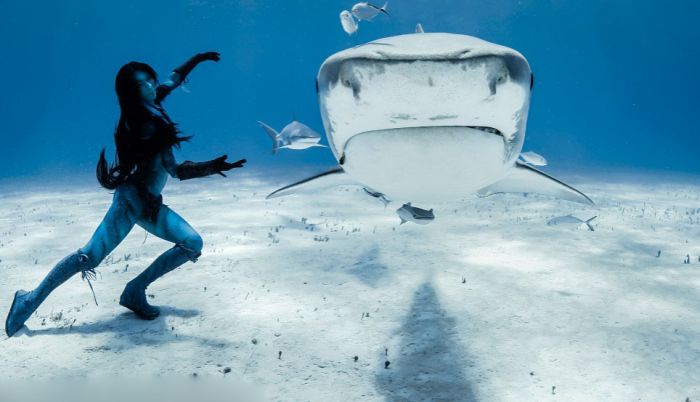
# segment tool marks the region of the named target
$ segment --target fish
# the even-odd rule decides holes
[[[385,195],[379,192],[373,191],[367,188],[363,187],[363,190],[369,195],[381,201],[384,205],[386,207],[391,201],[385,197]]]
[[[349,35],[356,33],[358,29],[358,25],[353,16],[349,11],[343,10],[340,14],[340,21],[343,28],[345,32]]]
[[[338,185],[362,186],[383,194],[389,199],[425,203],[454,202],[471,196],[486,197],[502,193],[536,193],[593,206],[594,202],[581,191],[518,159],[524,143],[530,103],[532,72],[526,58],[516,50],[466,35],[443,33],[413,33],[380,39],[334,53],[323,62],[317,75],[317,92],[320,112],[329,148],[338,162],[337,166],[273,191],[266,198],[274,198],[297,193],[320,191]]]
[[[403,224],[410,221],[421,225],[425,225],[433,221],[435,218],[433,211],[433,209],[427,210],[412,206],[410,202],[408,202],[401,207],[396,210],[397,215],[399,216],[401,221],[400,224]]]
[[[547,166],[547,160],[542,156],[534,152],[528,151],[529,152],[524,152],[520,154],[520,158],[519,160],[525,163],[535,166]]]
[[[415,33],[425,33],[425,32],[421,23],[416,24]]]
[[[581,219],[570,214],[565,216],[560,216],[550,219],[547,223],[548,226],[559,225],[576,225],[577,227],[581,227],[585,224],[589,231],[595,231],[591,224],[592,221],[598,217],[593,215],[593,217],[585,221]]]
[[[380,13],[384,13],[385,15],[389,16],[389,14],[386,10],[388,6],[388,1],[381,7],[377,6],[367,2],[361,2],[357,3],[353,6],[351,10],[353,15],[357,18],[358,21],[370,21],[374,18]]]
[[[297,150],[306,149],[312,147],[327,147],[318,143],[322,137],[317,132],[305,125],[295,120],[283,128],[282,132],[278,132],[263,122],[258,121],[259,124],[273,141],[273,154],[283,148]]]

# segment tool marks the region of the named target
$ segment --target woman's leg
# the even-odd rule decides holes
[[[155,319],[159,314],[159,309],[148,304],[146,299],[145,290],[153,281],[188,261],[195,262],[201,253],[203,243],[200,235],[181,217],[166,205],[162,205],[159,210],[156,221],[152,222],[144,219],[136,222],[149,232],[165,240],[175,243],[174,246],[159,256],[148,268],[127,284],[120,298],[120,304],[130,309],[143,319]]]
[[[137,208],[132,202],[128,202],[126,197],[115,194],[112,204],[102,221],[86,245],[59,261],[36,288],[29,292],[22,290],[16,292],[11,308],[6,320],[5,327],[7,335],[11,336],[21,328],[25,322],[53,290],[77,273],[93,270],[126,236],[134,225],[138,217]]]

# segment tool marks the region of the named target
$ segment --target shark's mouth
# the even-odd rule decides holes
[[[491,127],[481,126],[466,126],[466,127],[477,130],[482,131],[486,133],[494,134],[503,137],[505,140],[505,137],[503,133],[499,130],[495,128]]]

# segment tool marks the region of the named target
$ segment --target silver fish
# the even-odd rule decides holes
[[[547,166],[547,160],[542,156],[534,152],[528,151],[529,152],[524,152],[519,155],[522,162],[535,166]]]
[[[388,6],[388,1],[381,7],[377,6],[367,2],[361,2],[357,3],[353,6],[351,10],[353,15],[360,21],[370,21],[380,13],[383,13],[388,16],[389,15],[386,10]]]
[[[589,231],[595,231],[591,224],[592,221],[597,218],[597,215],[585,221],[581,219],[570,214],[570,215],[556,217],[549,220],[547,223],[548,226],[559,225],[575,225],[580,228],[582,225],[586,225]]]
[[[343,10],[340,14],[340,21],[343,28],[345,32],[349,35],[354,34],[358,29],[358,25],[353,16],[349,11]]]
[[[363,186],[363,190],[369,195],[379,200],[383,203],[385,207],[391,202],[384,194],[379,192],[373,191]]]
[[[433,213],[433,209],[427,210],[412,206],[410,202],[405,204],[401,207],[396,210],[397,215],[401,218],[401,225],[409,221],[413,222],[418,224],[425,225],[433,221],[435,217]]]

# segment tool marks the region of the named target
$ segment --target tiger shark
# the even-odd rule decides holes
[[[299,192],[314,191],[337,185],[357,185],[391,199],[418,202],[434,202],[455,201],[471,195],[486,196],[503,192],[537,193],[592,205],[593,201],[583,193],[528,164],[517,161],[524,141],[534,78],[527,60],[518,51],[470,36],[445,33],[414,33],[381,39],[338,52],[324,61],[318,73],[316,84],[322,120],[329,145],[338,163],[338,167],[276,190],[266,197],[273,198]]]

